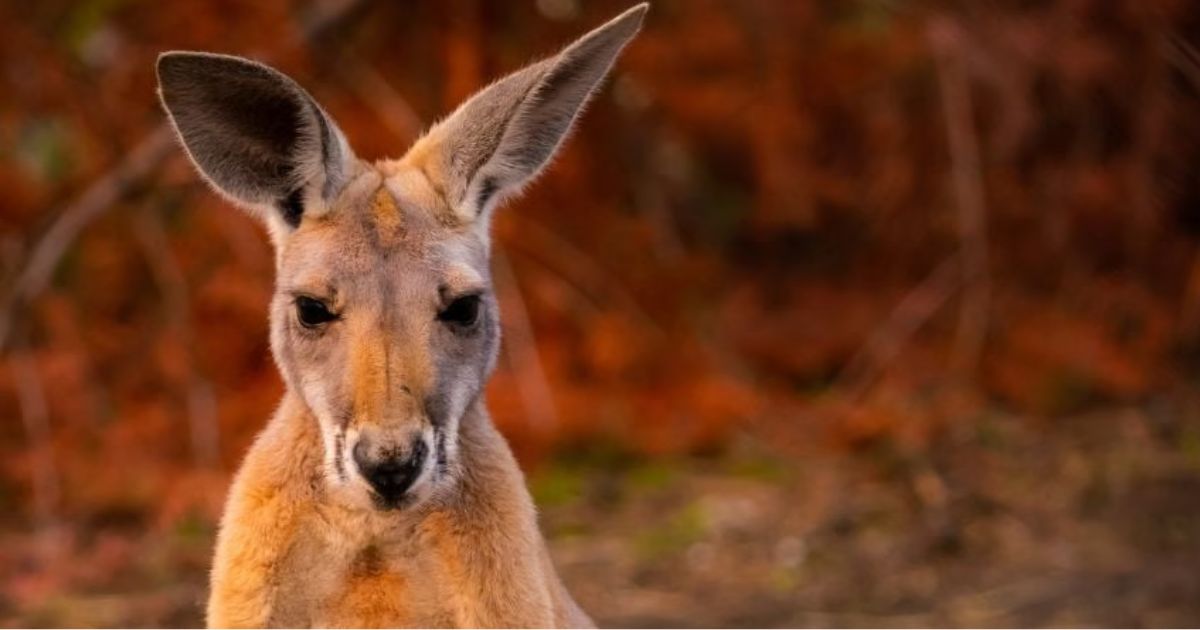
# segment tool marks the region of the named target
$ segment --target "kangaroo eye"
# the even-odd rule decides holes
[[[480,297],[476,295],[468,295],[456,299],[437,315],[439,320],[450,324],[462,327],[469,327],[475,324],[478,318],[480,303]]]
[[[328,309],[327,305],[319,300],[307,297],[301,296],[296,299],[297,316],[300,322],[303,326],[310,328],[314,328],[338,318],[337,316]]]

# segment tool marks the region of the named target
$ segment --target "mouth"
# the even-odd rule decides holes
[[[423,471],[419,471],[417,480],[407,488],[401,491],[385,491],[372,487],[368,490],[373,507],[380,511],[396,511],[414,507],[425,495],[425,488],[428,484]]]
[[[407,493],[396,496],[385,496],[371,489],[370,493],[372,504],[375,509],[382,512],[393,511],[399,511],[410,507],[416,503],[416,497]]]

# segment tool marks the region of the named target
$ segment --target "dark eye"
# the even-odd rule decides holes
[[[338,318],[335,314],[329,310],[326,304],[319,300],[303,296],[299,296],[296,300],[297,315],[300,322],[303,326],[310,328],[314,328]]]
[[[470,327],[477,321],[480,307],[480,297],[476,295],[468,295],[456,299],[438,314],[438,320],[462,327]]]

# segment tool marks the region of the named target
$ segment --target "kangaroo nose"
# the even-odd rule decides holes
[[[392,504],[402,497],[415,481],[422,471],[427,454],[427,448],[423,439],[417,438],[405,456],[393,453],[383,457],[373,458],[370,453],[371,449],[365,440],[360,440],[353,449],[353,457],[360,473],[385,503]]]

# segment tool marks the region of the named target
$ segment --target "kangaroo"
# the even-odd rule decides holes
[[[532,180],[548,163],[619,54],[639,29],[648,5],[642,3],[582,37],[557,54],[490,84],[425,133],[401,158],[370,163],[357,159],[334,121],[296,82],[272,68],[244,58],[199,52],[166,52],[156,62],[160,99],[197,172],[219,193],[264,222],[274,246],[277,282],[270,308],[270,347],[287,389],[277,411],[253,443],[231,487],[217,540],[206,621],[212,627],[382,627],[386,626],[587,627],[593,624],[565,589],[551,562],[523,476],[506,442],[491,422],[481,395],[499,351],[499,315],[489,273],[489,223],[494,209]]]

